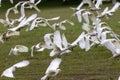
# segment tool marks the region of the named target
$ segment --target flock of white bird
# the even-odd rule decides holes
[[[103,46],[105,47],[112,52],[114,58],[115,57],[116,57],[120,55],[120,41],[118,37],[120,36],[116,34],[115,34],[108,24],[104,22],[101,21],[101,18],[106,17],[108,18],[119,8],[120,4],[118,1],[109,11],[107,6],[102,12],[99,11],[101,10],[99,10],[102,3],[102,0],[93,1],[93,2],[90,0],[83,0],[83,2],[76,8],[71,8],[77,10],[74,15],[76,15],[78,19],[79,23],[80,22],[84,21],[82,27],[83,31],[79,37],[72,43],[72,45],[76,45],[79,44],[79,46],[83,49],[85,49],[85,51],[88,51],[92,46],[97,45]],[[88,9],[90,10],[87,10],[83,8],[82,9],[83,4],[88,4],[90,8]],[[98,14],[95,14],[91,11],[94,11]]]
[[[47,69],[44,76],[40,79],[43,80],[48,80],[51,78],[56,76],[61,70],[59,67],[61,63],[62,59],[60,58],[65,54],[67,54],[73,51],[71,49],[77,46],[78,46],[86,51],[90,50],[92,46],[93,46],[97,45],[106,47],[107,49],[111,51],[113,55],[112,57],[114,58],[120,56],[120,44],[119,35],[115,34],[114,32],[106,22],[102,22],[101,18],[106,17],[104,18],[108,18],[113,15],[114,12],[119,8],[120,4],[119,2],[115,3],[113,7],[110,10],[107,6],[102,12],[101,10],[102,0],[84,0],[79,4],[77,8],[71,8],[76,12],[72,15],[75,16],[77,16],[78,21],[83,24],[81,27],[83,31],[78,37],[76,40],[71,43],[68,42],[66,37],[65,34],[60,32],[60,30],[66,30],[66,28],[64,25],[64,23],[70,23],[68,24],[73,25],[75,24],[71,21],[66,19],[58,23],[51,24],[50,21],[57,20],[61,17],[59,16],[52,18],[47,19],[42,17],[40,17],[35,13],[28,17],[27,16],[25,13],[25,9],[34,9],[38,12],[40,12],[39,8],[37,6],[41,1],[42,0],[38,0],[36,3],[36,0],[32,0],[28,1],[21,1],[17,3],[14,7],[10,8],[6,11],[5,18],[6,19],[0,19],[0,23],[4,25],[8,30],[7,32],[0,34],[0,42],[5,43],[3,42],[13,36],[19,36],[20,34],[20,30],[24,28],[26,28],[26,31],[30,31],[40,26],[47,26],[53,29],[54,31],[54,33],[48,33],[44,35],[44,42],[39,42],[39,43],[32,46],[31,49],[31,57],[34,57],[34,51],[38,51],[40,52],[46,50],[44,49],[49,49],[51,50],[49,56],[52,57],[53,57],[53,59]],[[15,64],[9,68],[2,72],[1,78],[3,76],[11,78],[15,78],[13,74],[16,68],[20,68],[28,66],[30,62],[28,60],[24,60],[20,62]],[[23,52],[28,52],[28,47],[23,45],[16,45],[15,47],[10,49],[9,55],[16,55]],[[20,14],[21,16],[16,19],[13,19],[9,17],[11,11],[13,11],[15,15]],[[87,3],[88,7],[88,8],[83,7],[85,3],[85,6]],[[18,6],[20,6],[20,11],[18,10]],[[11,3],[14,3],[12,2],[14,1],[10,0]],[[0,1],[0,6],[1,4],[1,0]],[[96,14],[94,13],[95,11],[96,13]],[[118,79],[119,80],[120,80],[120,78]]]

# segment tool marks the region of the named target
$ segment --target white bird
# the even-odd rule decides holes
[[[103,11],[104,12],[99,13],[101,14],[96,17],[101,18],[108,15],[110,13],[106,13],[110,10],[107,10],[110,8],[106,7]]]
[[[11,28],[7,30],[13,31],[15,31],[19,30],[25,26],[29,24],[29,22],[30,22],[36,18],[37,16],[37,14],[32,14],[31,16],[26,19],[25,17],[22,21],[21,21],[17,27]]]
[[[60,30],[59,32],[58,30],[54,32],[53,42],[59,49],[60,47],[60,50],[66,49],[67,48],[69,43],[68,42],[64,34],[63,33],[61,37]]]
[[[89,18],[89,16],[91,13],[87,11],[83,13],[82,16],[85,22],[85,23],[89,24],[90,23]]]
[[[28,1],[27,1],[23,3],[22,2],[21,9],[20,13],[21,11],[21,17],[17,20],[20,22],[25,16],[25,6],[26,4],[32,7],[37,11],[40,12],[40,11],[37,6],[33,4]]]
[[[79,42],[79,46],[81,49],[85,49],[85,51],[88,51],[89,50],[91,46],[90,43],[90,38],[89,40],[90,36],[88,35],[84,35],[83,39],[82,37],[81,40],[79,40],[78,44]]]
[[[24,2],[21,6],[20,10],[21,16],[18,20],[18,22],[21,22],[22,20],[25,16],[25,4],[29,3],[28,2]]]
[[[101,45],[105,46],[106,48],[112,52],[114,58],[120,56],[120,42],[115,39],[107,39],[103,41],[101,41]]]
[[[48,67],[45,73],[45,75],[40,79],[43,80],[49,79],[56,76],[61,70],[59,68],[61,61],[62,61],[61,58],[56,58],[53,60],[52,61]]]
[[[37,44],[32,46],[31,49],[31,56],[33,57],[34,50],[39,51],[44,51],[44,49],[52,49],[53,47],[53,43],[52,38],[53,34],[51,33],[47,33],[49,34],[45,34],[44,39],[44,43],[41,42]]]
[[[9,55],[16,55],[20,52],[28,52],[28,47],[27,47],[23,45],[16,45],[13,49],[12,47],[9,53]]]
[[[53,48],[54,49],[50,52],[49,56],[52,57],[58,55],[56,56],[60,56],[62,52],[61,51],[59,47],[57,47],[54,43]]]
[[[76,7],[78,8],[71,8],[71,9],[79,11],[77,10],[81,10],[81,8],[84,4],[88,4],[88,6],[89,6],[91,10],[97,10],[97,9],[94,4],[92,0],[82,0],[82,2]],[[96,6],[98,4],[97,2]]]
[[[100,5],[102,5],[103,0],[97,0],[97,1],[95,5],[96,9],[100,9]]]
[[[2,72],[1,77],[5,76],[6,77],[11,78],[15,78],[14,74],[12,73],[14,72],[16,68],[20,68],[28,66],[30,63],[28,60],[24,60],[22,61],[17,63],[3,71],[3,74]]]
[[[47,19],[42,17],[38,17],[35,19],[33,21],[31,25],[28,30],[30,30],[30,31],[36,27],[41,26],[47,26],[51,27],[51,26],[49,22],[49,21],[58,20],[60,17],[59,16],[57,17]]]
[[[6,23],[7,21],[8,25],[12,25],[8,16],[9,16],[11,10],[13,10],[16,15],[18,12],[19,11],[15,8],[13,7],[8,9],[7,10],[5,15],[6,19]]]
[[[99,38],[95,35],[91,35],[89,40],[92,42],[90,46],[92,46],[100,44],[100,42]]]
[[[62,42],[61,38],[60,31],[59,32],[58,30],[54,32],[53,43],[62,50]]]
[[[82,2],[77,6],[76,10],[80,10],[84,3]]]
[[[3,34],[3,39],[7,39],[13,36],[19,36],[20,34],[20,32],[18,31],[9,31]]]
[[[10,12],[13,11],[16,15],[18,12],[18,10],[16,8],[12,7],[8,9],[7,10],[5,14],[5,19],[0,19],[0,23],[4,24],[5,28],[7,25],[7,27],[11,27],[13,25],[8,16],[9,16]]]
[[[85,35],[85,32],[82,32],[76,40],[71,43],[72,46],[74,46],[78,45],[79,41],[82,41],[80,40],[84,39]]]
[[[77,8],[70,7],[70,9],[72,9],[78,11],[79,11],[84,4],[82,1],[77,7]]]
[[[37,0],[30,0],[25,2],[28,2],[29,4],[34,4],[36,7],[41,1],[42,0],[35,1]],[[30,5],[29,6],[25,6],[25,8],[27,8],[31,9],[33,7]]]
[[[81,38],[78,43],[80,48],[83,49],[85,49],[86,45],[85,40],[85,36],[83,35],[84,36],[83,39],[81,35]]]
[[[51,29],[52,27],[55,31],[57,27],[58,28],[62,30],[66,30],[65,26],[62,24],[68,23],[73,26],[75,24],[71,21],[67,20],[62,20],[64,21],[61,21],[57,23],[52,24],[51,27]]]
[[[3,76],[11,78],[15,78],[13,74],[14,70],[15,72],[15,67],[11,66],[13,67],[10,67],[3,72],[1,76],[2,77]]]
[[[96,26],[96,32],[98,33],[97,37],[98,36],[99,39],[100,37],[102,32],[105,31],[112,31],[112,29],[108,26],[107,25],[105,22],[102,22],[97,25]]]
[[[63,50],[59,50],[61,49],[54,44],[53,47],[53,49],[50,53],[50,57],[58,56],[62,56],[63,54],[67,54],[71,52],[71,49],[70,51],[68,46],[68,48],[64,48]],[[71,48],[72,48],[72,47],[71,46]]]
[[[43,50],[47,48],[47,47],[45,43],[44,43],[41,42],[37,44],[32,46],[31,49],[31,57],[35,56],[33,55],[34,51],[40,51],[38,52],[45,51]]]
[[[10,37],[15,36],[19,36],[20,34],[20,32],[16,31],[10,31],[0,34],[0,42],[4,43],[4,41],[9,39]]]
[[[47,33],[49,34],[45,34],[44,39],[45,44],[47,47],[47,49],[52,49],[53,47],[53,40],[52,42],[53,38],[53,33]]]
[[[24,1],[20,1],[16,4],[15,4],[14,8],[18,9],[18,5],[19,7],[23,2],[24,4]]]
[[[88,4],[91,11],[92,10],[98,10],[95,6],[95,5],[92,0],[84,0],[82,1],[84,4]],[[97,3],[96,5],[98,5]]]
[[[25,31],[30,31],[34,29],[36,26],[37,28],[37,24],[36,23],[38,18],[37,18],[33,20],[30,27]]]
[[[107,34],[111,34],[111,31],[104,31],[103,33],[102,31],[100,38],[101,36],[101,41],[103,41],[107,39]]]
[[[54,33],[53,40],[53,49],[50,53],[50,56],[53,57],[53,56],[58,55],[60,56],[64,54],[72,52],[69,50],[69,45],[70,45],[67,40],[64,34],[62,34],[62,37],[59,31],[55,31]]]
[[[10,13],[11,10],[13,10],[15,14],[18,13],[18,10],[13,7],[12,7],[8,9],[7,10],[5,15],[6,17],[6,21],[9,21],[10,22],[8,17]]]
[[[90,45],[90,38],[89,40],[90,36],[89,35],[87,36],[85,36],[85,51],[88,51],[89,50],[91,46]],[[80,42],[80,44],[81,44],[81,43]]]
[[[97,16],[100,18],[108,15],[109,16],[113,15],[113,11],[114,12],[119,8],[120,4],[118,1],[116,4],[115,2],[115,5],[111,8],[113,9],[108,10],[108,7],[105,8],[103,12],[99,15]]]
[[[82,28],[84,30],[88,33],[92,32],[93,30],[93,26],[89,24],[85,23],[83,23]]]
[[[82,49],[85,49],[85,51],[88,51],[92,45],[90,45],[90,36],[85,34],[85,32],[82,32],[78,38],[73,42],[72,43],[71,45],[74,46],[80,45],[78,46]]]
[[[69,43],[68,43],[66,38],[64,34],[61,35],[63,36],[61,36],[59,31],[55,31],[53,35],[52,33],[45,34],[44,39],[44,43],[38,43],[38,44],[31,47],[32,51],[31,49],[31,54],[33,57],[33,50],[36,49],[38,51],[43,51],[45,49],[53,49],[50,53],[51,58],[52,57],[56,55],[63,55],[63,54],[71,52],[71,51],[67,49],[69,45]]]
[[[60,33],[57,29],[57,31],[55,31],[53,37],[54,35],[53,40],[53,47],[54,47],[52,51],[50,52],[50,56],[53,56],[59,53],[60,55],[60,52],[59,51],[63,49],[62,46],[62,42]]]
[[[70,44],[70,42],[69,44],[66,38],[65,34],[62,34],[61,37],[62,47],[66,49],[67,49]]]
[[[110,29],[108,26],[104,26],[106,27],[97,28],[98,38],[100,38],[102,32],[107,31],[111,31],[111,27]]]
[[[88,51],[92,45],[91,46],[90,41],[92,41],[90,38],[92,37],[88,34],[85,34],[85,32],[82,32],[77,39],[73,42],[72,42],[71,46],[75,46],[79,45],[79,46],[81,49],[85,49],[85,51]],[[94,43],[95,43],[95,42],[94,41]]]
[[[76,15],[79,22],[82,22],[82,12],[86,10],[84,9],[80,9],[80,10],[74,13],[73,16]]]
[[[119,6],[120,3],[116,3],[112,8],[113,9],[108,10],[108,7],[106,7],[102,13],[98,16],[100,18],[108,15],[109,16],[113,15],[113,11],[114,13],[118,8],[120,5]]]
[[[111,13],[112,16],[112,13],[116,11],[120,6],[120,3],[118,2],[116,3],[115,3],[113,7],[112,6],[112,10],[111,8],[107,13]]]
[[[95,14],[91,13],[89,14],[89,18],[91,21],[93,26],[94,24],[95,26],[99,24],[101,21],[101,19],[97,18]]]

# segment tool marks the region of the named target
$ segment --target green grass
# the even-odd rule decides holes
[[[109,59],[112,55],[110,51],[109,51],[103,47],[92,47],[90,51],[86,52],[78,47],[75,47],[72,53],[63,56],[62,58],[62,62],[60,66],[60,68],[62,71],[60,73],[54,80],[117,80],[117,79],[120,74],[120,57],[116,58],[118,59],[113,59],[109,60]],[[6,40],[4,44],[0,43],[0,76],[5,69],[18,62],[24,60],[30,60],[30,64],[28,67],[17,69],[16,70],[14,73],[14,74],[16,78],[15,79],[11,79],[4,77],[0,78],[0,80],[40,80],[40,79],[44,74],[52,58],[49,57],[49,54],[50,50],[46,50],[43,52],[35,52],[33,59],[30,55],[30,49],[28,53],[20,53],[19,55],[15,56],[13,55],[9,56],[8,54],[11,48],[18,44],[22,44],[28,46],[29,48],[33,45],[43,41],[43,38],[44,34],[53,32],[53,30],[51,28],[47,27],[40,27],[29,32],[25,32],[25,30],[23,30],[21,31],[21,35],[18,37],[11,37],[7,42]],[[81,23],[78,23],[77,19],[75,17],[71,17],[71,16],[73,13],[73,11],[69,9],[69,6],[60,7],[50,8],[44,7],[40,7],[41,11],[42,12],[38,13],[40,17],[41,16],[47,18],[51,18],[53,17],[60,16],[61,18],[58,22],[62,20],[69,19],[75,23],[75,26],[71,26],[68,24],[66,24],[67,30],[62,32],[66,33],[65,34],[67,38],[70,43],[74,41],[80,34],[82,32],[81,27]],[[107,20],[105,18],[104,22],[105,20],[117,34],[120,34],[120,23],[116,22],[119,21],[120,21],[120,13],[119,15],[120,10],[117,10],[117,11],[111,18]],[[0,33],[5,32],[6,30],[6,28],[2,27],[4,26],[0,24]],[[31,10],[27,10],[27,15],[31,15],[32,13],[36,13],[36,11]],[[4,16],[5,10],[3,11],[1,11],[0,17],[3,18],[4,18]],[[106,6],[110,6],[110,4],[105,4],[104,7]],[[13,15],[9,16],[12,17],[16,17]]]

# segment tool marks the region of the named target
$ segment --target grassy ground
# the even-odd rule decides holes
[[[67,55],[64,55],[62,58],[62,65],[61,63],[60,68],[62,70],[60,73],[54,80],[117,80],[117,79],[120,74],[120,58],[114,59],[109,60],[109,59],[112,55],[110,51],[109,51],[103,47],[97,47],[99,48],[93,47],[92,48],[90,51],[86,52],[78,47],[76,47],[73,51],[73,52]],[[35,52],[33,59],[30,55],[30,49],[28,53],[20,53],[19,55],[15,56],[14,55],[10,56],[8,54],[11,48],[18,44],[22,44],[28,46],[29,48],[33,45],[43,41],[43,38],[44,34],[48,33],[53,32],[53,30],[47,27],[40,27],[29,32],[25,32],[25,30],[23,30],[21,31],[21,35],[18,37],[11,37],[7,42],[6,40],[4,44],[0,43],[0,74],[7,68],[16,63],[23,60],[30,60],[30,64],[28,67],[17,69],[16,70],[14,73],[14,74],[16,78],[14,79],[10,79],[3,77],[1,78],[0,76],[0,80],[40,80],[40,79],[44,74],[45,71],[49,64],[52,59],[49,56],[49,54],[50,50],[46,50],[43,52]],[[75,26],[71,26],[68,24],[66,24],[67,30],[62,32],[66,33],[65,34],[68,40],[68,42],[73,42],[78,36],[82,32],[81,28],[81,24],[79,23],[78,22],[76,18],[70,16],[73,14],[73,11],[69,9],[69,6],[61,6],[57,7],[48,7],[50,8],[44,7],[40,7],[41,11],[38,15],[47,18],[49,18],[59,16],[62,18],[59,20],[69,19],[75,23]],[[118,19],[120,22],[120,13],[119,15],[120,10],[119,10],[109,19],[103,21],[106,21],[116,33],[120,34],[120,23],[118,23]],[[4,26],[0,24],[0,33],[6,31],[6,28],[2,27]],[[29,15],[33,13],[36,13],[36,11],[31,10],[27,10],[27,13],[25,14]],[[0,17],[3,18],[4,18],[4,16],[5,10],[1,11]],[[112,4],[105,4],[104,7],[106,6],[110,6]],[[16,17],[13,15],[9,16],[12,17]]]

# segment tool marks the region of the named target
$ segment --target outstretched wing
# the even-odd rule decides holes
[[[17,63],[13,65],[14,67],[19,68],[25,67],[29,65],[31,63],[27,60],[23,60],[23,61]]]

